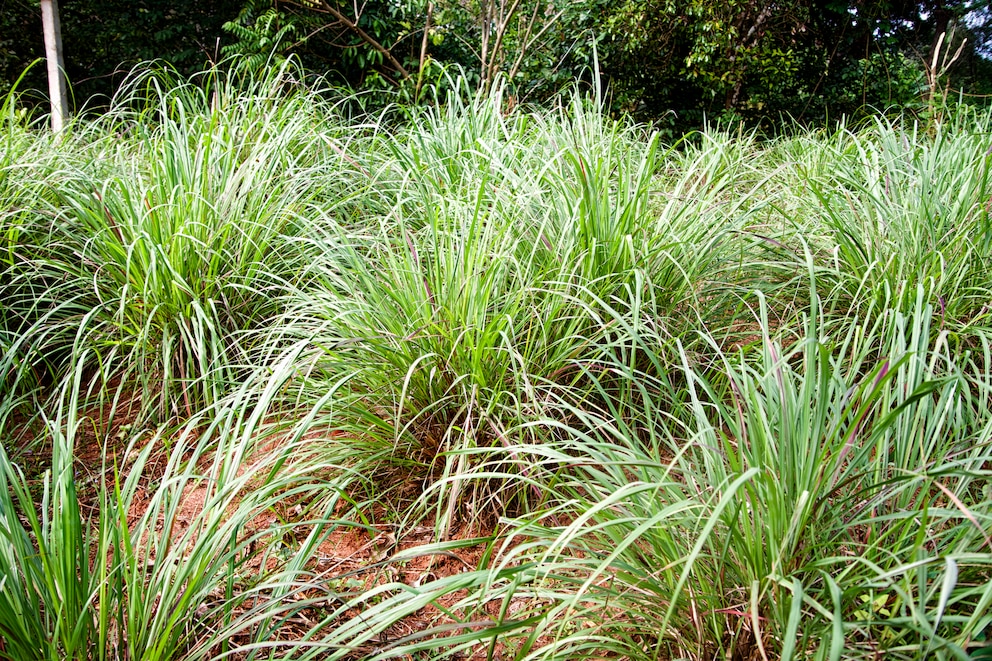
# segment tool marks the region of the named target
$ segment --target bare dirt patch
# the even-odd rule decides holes
[[[455,522],[443,541],[451,543],[442,552],[431,546],[441,541],[435,520],[429,517],[407,526],[397,523],[396,504],[375,503],[366,511],[357,511],[345,497],[333,515],[341,517],[340,525],[331,526],[307,563],[310,588],[298,590],[292,597],[301,600],[321,594],[332,597],[324,607],[305,607],[298,610],[273,633],[272,642],[292,643],[309,635],[318,624],[327,627],[328,612],[336,612],[336,621],[360,620],[368,603],[358,598],[378,588],[386,595],[400,593],[403,585],[415,590],[431,583],[480,568],[496,530],[496,516],[472,522]],[[146,447],[130,442],[137,437],[138,392],[83,410],[73,442],[73,464],[80,509],[84,519],[99,521],[102,486],[113,491],[115,479],[123,481],[134,466],[135,455]],[[249,583],[279,570],[281,546],[290,554],[313,527],[313,517],[298,493],[257,512],[241,533],[252,541],[247,558],[238,569]],[[473,627],[454,607],[469,595],[463,590],[447,593],[430,604],[394,623],[368,642],[354,649],[353,658],[361,658],[416,637],[437,638],[460,634]],[[145,443],[156,443],[142,469],[141,483],[129,502],[126,521],[132,529],[149,513],[175,447],[167,440],[148,432]],[[205,478],[192,480],[182,488],[174,520],[168,522],[168,533],[176,540],[198,525],[206,509],[212,506],[210,481],[206,477],[213,459],[209,454],[197,458],[198,472]],[[42,425],[23,416],[17,419],[20,459],[30,480],[39,484],[52,464],[52,443]],[[283,439],[275,436],[260,441],[237,469],[240,476],[266,463],[266,457],[281,451]],[[487,648],[455,658],[504,658],[504,646],[499,643],[492,652]],[[398,483],[393,495],[404,500],[421,491],[420,485]],[[499,615],[496,602],[473,616],[484,623]],[[158,521],[147,534],[165,533],[166,521]],[[223,600],[224,594],[199,609],[207,612]],[[236,498],[228,502],[226,510],[236,509],[240,501]],[[92,553],[89,562],[100,562]],[[135,540],[141,546],[149,540]],[[359,606],[345,609],[352,602]]]

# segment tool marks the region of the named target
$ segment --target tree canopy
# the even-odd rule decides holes
[[[75,92],[76,105],[95,94],[109,95],[133,63],[161,58],[187,74],[223,56],[242,57],[262,67],[272,57],[298,56],[308,69],[347,85],[365,88],[400,88],[414,98],[443,65],[459,65],[475,85],[488,85],[498,74],[510,78],[519,100],[540,100],[578,77],[588,77],[595,63],[609,87],[614,108],[677,128],[697,125],[707,117],[773,122],[786,115],[805,122],[819,122],[867,108],[907,107],[940,89],[982,94],[988,92],[988,54],[992,17],[987,0],[780,0],[770,3],[753,0],[429,0],[368,0],[360,4],[335,0],[220,0],[210,3],[187,0],[61,0],[68,77]],[[7,88],[31,60],[43,55],[37,0],[0,0],[0,76]],[[42,89],[40,68],[28,75],[27,87]]]

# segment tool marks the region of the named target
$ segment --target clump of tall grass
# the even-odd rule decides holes
[[[71,155],[63,152],[58,139],[38,129],[40,122],[18,108],[19,96],[15,90],[7,94],[0,105],[0,223],[0,285],[3,295],[0,305],[0,372],[0,393],[5,399],[31,390],[44,371],[39,364],[44,357],[32,354],[28,339],[29,316],[36,293],[43,289],[41,282],[25,288],[27,295],[19,301],[16,269],[30,261],[34,255],[28,246],[44,241],[45,234],[38,217],[38,207],[49,203],[54,197],[53,191],[44,185],[48,177],[58,179]]]
[[[803,207],[793,213],[822,219],[813,231],[823,241],[817,246],[825,251],[824,266],[833,269],[853,306],[880,296],[879,301],[899,299],[904,307],[912,307],[918,285],[931,290],[931,302],[941,310],[942,326],[962,330],[974,326],[987,327],[989,290],[984,265],[989,260],[990,235],[989,218],[989,158],[987,139],[989,116],[963,111],[955,120],[926,126],[907,121],[898,123],[880,118],[861,130],[840,130],[829,142],[829,169],[806,173],[806,194]]]
[[[148,409],[163,418],[187,415],[217,400],[238,377],[237,366],[245,363],[244,335],[276,312],[271,303],[278,288],[294,278],[300,267],[285,237],[298,233],[300,214],[315,195],[307,178],[317,158],[334,159],[317,127],[334,116],[313,93],[290,88],[292,70],[287,67],[244,88],[216,73],[208,86],[164,84],[153,74],[136,79],[131,94],[95,126],[64,137],[60,149],[80,152],[66,167],[42,171],[48,194],[24,200],[22,214],[31,214],[32,233],[20,240],[19,255],[5,270],[6,295],[14,312],[24,319],[21,331],[31,338],[31,351],[48,362],[57,377],[71,372],[75,355],[86,355],[102,380],[139,385]],[[88,139],[100,131],[114,131],[119,139]]]
[[[392,582],[363,593],[347,587],[350,574],[322,569],[318,548],[337,528],[365,526],[363,511],[372,505],[351,500],[351,482],[363,479],[353,466],[336,465],[326,447],[314,441],[314,429],[271,418],[277,394],[294,372],[288,359],[250,380],[228,399],[180,428],[137,429],[119,454],[107,450],[95,484],[83,484],[73,448],[93,421],[78,415],[83,376],[79,370],[68,383],[57,408],[45,411],[52,458],[42,477],[31,477],[0,447],[0,659],[165,659],[278,658],[347,658],[364,645],[373,645],[395,622],[422,608],[440,594],[470,586],[473,581],[449,580],[418,588]],[[304,621],[311,624],[306,640],[286,636],[288,629]],[[406,553],[405,559],[447,551],[441,546]]]
[[[429,110],[392,135],[380,137],[365,166],[374,184],[355,192],[347,206],[379,210],[379,216],[361,222],[359,213],[341,217],[338,208],[314,213],[318,235],[311,240],[312,263],[286,301],[287,313],[274,328],[294,340],[307,338],[315,346],[302,368],[312,380],[334,382],[346,375],[360,405],[359,421],[377,417],[389,423],[369,430],[394,446],[396,461],[420,466],[418,480],[456,485],[473,464],[466,459],[475,448],[512,444],[507,429],[543,412],[549,389],[587,389],[573,363],[590,350],[603,326],[597,302],[645,285],[645,273],[654,279],[645,295],[663,300],[658,313],[678,326],[693,318],[699,281],[717,277],[722,254],[719,242],[734,219],[717,204],[732,180],[718,173],[690,171],[674,179],[675,195],[661,196],[654,181],[662,158],[668,157],[655,136],[603,116],[602,109],[575,93],[556,113],[504,112],[500,87],[467,103],[454,95],[443,109]],[[460,493],[443,488],[427,491],[445,504],[437,519],[450,520]]]
[[[921,288],[910,311],[890,307],[880,323],[827,330],[816,295],[804,326],[771,333],[764,311],[758,320],[763,336],[753,349],[726,354],[711,337],[712,358],[685,349],[651,323],[656,313],[649,305],[632,301],[619,315],[643,320],[628,326],[629,341],[611,362],[602,356],[586,368],[590,379],[614,395],[610,407],[563,401],[561,414],[525,424],[555,430],[544,444],[521,445],[508,449],[528,465],[558,467],[546,491],[547,507],[510,524],[508,550],[481,601],[517,599],[530,605],[515,615],[543,617],[534,635],[518,639],[521,651],[536,659],[611,654],[627,658],[705,658],[725,654],[779,658],[866,658],[879,653],[909,658],[966,658],[992,619],[992,517],[987,489],[992,448],[986,412],[990,395],[987,359],[977,372],[969,357],[930,337],[936,314]],[[541,567],[523,583],[513,583],[519,567]],[[552,641],[539,649],[532,646],[541,638]]]

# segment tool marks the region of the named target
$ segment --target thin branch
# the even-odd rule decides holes
[[[418,67],[418,76],[416,89],[414,98],[419,100],[423,79],[423,73],[429,40],[429,34],[432,16],[434,7],[433,2],[429,0],[427,4],[427,10],[425,22],[423,30],[423,35]]]
[[[509,76],[511,80],[516,76],[523,61],[525,55],[550,28],[554,26],[564,13],[564,9],[560,11],[546,22],[544,26],[528,41],[529,34],[533,26],[533,23],[529,26],[525,35],[524,44],[518,55],[518,56],[511,69]]]
[[[493,45],[490,62],[483,64],[486,68],[485,89],[489,88],[496,73],[497,57],[502,45],[510,20],[515,14],[522,0],[513,0],[512,4],[497,27],[496,38]]]
[[[517,70],[527,49],[529,37],[537,18],[538,13],[541,7],[540,2],[536,2],[530,19],[527,24],[523,37],[520,41],[521,47],[508,76],[511,81],[514,78]]]
[[[482,81],[485,86],[489,86],[487,82],[489,65],[489,43],[492,15],[494,11],[494,4],[495,0],[485,0],[485,7],[482,22],[482,26],[480,56],[481,66],[482,67],[481,74]]]
[[[317,34],[327,29],[335,27],[339,24],[336,23],[328,23],[315,29],[301,39],[297,41],[290,46],[289,50],[294,50],[305,43]]]
[[[404,80],[409,80],[411,76],[395,56],[377,40],[340,11],[325,0],[319,0],[319,8],[302,0],[293,0],[291,4],[324,13],[328,13],[354,33],[374,50],[382,54],[391,67],[398,72]]]

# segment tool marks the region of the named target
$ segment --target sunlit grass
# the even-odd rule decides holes
[[[571,91],[552,109],[508,108],[499,84],[485,97],[454,91],[441,106],[346,120],[329,91],[307,87],[290,64],[261,76],[221,70],[187,82],[157,71],[138,75],[105,117],[72,123],[58,139],[4,101],[0,161],[0,351],[0,659],[263,659],[430,658],[467,652],[492,658],[967,658],[986,653],[992,620],[992,343],[988,329],[988,117],[973,112],[933,126],[878,122],[760,142],[755,136],[706,130],[667,146],[646,128],[605,117],[594,94]],[[366,585],[347,572],[323,570],[321,545],[345,528],[376,533],[378,523],[395,532],[433,528],[432,542],[367,559],[383,579]],[[487,546],[478,561],[451,574],[398,578],[414,556],[452,557],[479,543]],[[95,483],[83,478],[76,457],[82,444],[104,448]]]

